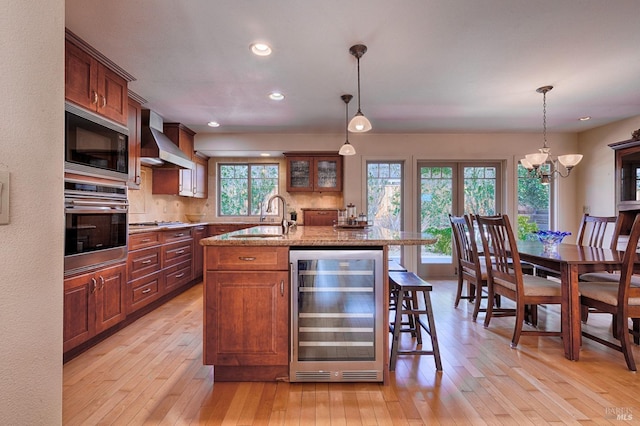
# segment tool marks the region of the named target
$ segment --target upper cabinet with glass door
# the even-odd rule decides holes
[[[286,152],[284,154],[287,160],[287,192],[342,192],[342,177],[343,169],[342,156],[334,152]]]

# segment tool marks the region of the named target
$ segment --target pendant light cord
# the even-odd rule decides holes
[[[357,66],[358,94],[358,113],[361,113],[360,94],[360,67],[359,63],[360,59],[360,56],[357,56]]]

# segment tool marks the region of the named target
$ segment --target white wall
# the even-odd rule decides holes
[[[581,214],[585,206],[590,214],[600,216],[616,215],[615,196],[615,151],[608,146],[608,144],[631,139],[632,132],[640,128],[640,116],[630,118],[578,134],[579,150],[584,156],[582,161],[576,169],[578,179],[580,183],[577,200],[575,214]]]
[[[10,225],[0,225],[0,425],[53,425],[61,423],[62,380],[62,329],[63,231],[64,227],[62,178],[63,174],[64,76],[64,0],[44,1],[4,1],[0,18],[0,91],[2,98],[0,109],[0,169],[11,172],[10,211]]]

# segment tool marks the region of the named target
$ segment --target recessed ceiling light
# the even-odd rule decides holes
[[[251,45],[251,50],[255,55],[262,56],[266,56],[271,55],[272,51],[271,47],[267,44],[263,43],[255,43]]]
[[[585,117],[580,117],[579,120],[582,121],[587,121],[591,119],[591,117],[589,116],[583,116]]]
[[[260,156],[264,157],[268,157],[272,155],[269,153],[261,153]]]
[[[216,128],[214,127],[219,127],[220,125],[221,124],[215,121],[211,121],[206,124],[211,127],[212,127]]]
[[[272,92],[269,94],[269,98],[276,101],[280,101],[284,99],[285,97],[282,93],[278,92]]]

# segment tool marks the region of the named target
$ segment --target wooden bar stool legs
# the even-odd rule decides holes
[[[430,297],[432,286],[412,272],[389,272],[389,281],[396,301],[394,321],[390,328],[393,333],[389,371],[395,371],[397,356],[401,354],[424,355],[433,355],[437,370],[442,372],[442,367],[433,312]],[[408,350],[400,350],[399,345],[399,338],[401,332],[410,332],[416,339],[416,348]],[[431,350],[422,348],[422,329],[430,336],[431,344]],[[402,318],[404,314],[409,318],[408,322],[403,323]]]

